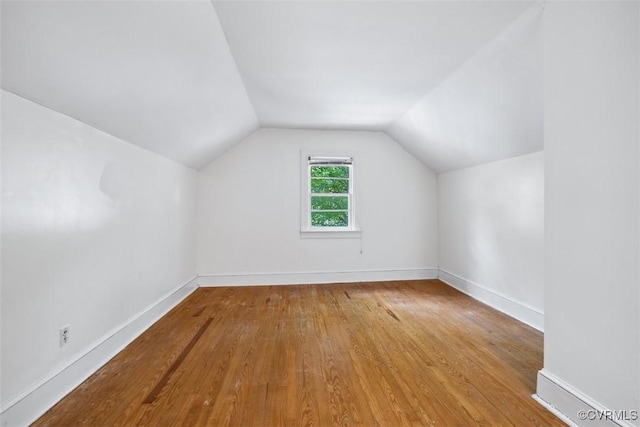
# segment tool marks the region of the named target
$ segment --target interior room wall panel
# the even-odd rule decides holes
[[[545,192],[545,358],[542,382],[552,378],[556,384],[596,406],[619,411],[640,411],[640,383],[639,379],[640,339],[638,334],[640,278],[638,261],[640,236],[639,156],[640,72],[640,4],[636,2],[586,2],[549,2],[544,11]],[[539,380],[539,395],[551,405],[562,405],[561,395],[544,393],[550,388],[541,389]],[[617,421],[640,426],[637,418]],[[577,413],[566,414],[577,420]]]
[[[194,170],[118,139],[70,118],[2,90],[2,297],[1,301],[2,349],[1,360],[3,409],[14,399],[55,374],[140,314],[150,306],[195,276],[195,219],[197,178]],[[63,348],[59,344],[59,328],[70,326],[70,340]]]
[[[481,292],[486,292],[497,300],[506,299],[521,307],[526,312],[531,310],[532,319],[521,319],[541,329],[544,309],[544,156],[541,152],[445,173],[438,175],[438,188],[439,260],[444,280],[448,281],[450,274],[455,285],[459,282],[465,291],[482,297]],[[492,298],[487,303],[495,304]],[[511,314],[520,317],[517,312]]]
[[[375,132],[315,131],[264,129],[255,133],[198,173],[198,274],[237,275],[282,273],[286,274],[323,272],[364,272],[372,270],[411,270],[437,267],[436,178],[432,172],[385,134]],[[358,221],[362,231],[362,239],[304,239],[300,237],[301,152],[306,150],[322,154],[349,153],[354,155],[355,193]],[[350,278],[357,282],[359,275]]]

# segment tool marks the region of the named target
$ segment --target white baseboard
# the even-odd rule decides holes
[[[368,270],[356,271],[312,272],[278,273],[225,274],[199,274],[198,279],[198,285],[204,287],[229,286],[274,285],[313,284],[340,283],[377,281],[434,279],[438,278],[438,268],[416,268],[411,269]]]
[[[571,426],[608,427],[633,427],[632,418],[638,418],[632,416],[631,410],[615,413],[579,391],[543,368],[538,372],[537,383],[537,393],[534,398],[566,422]]]
[[[439,269],[439,279],[447,284],[464,293],[538,330],[543,332],[544,326],[544,314],[536,309],[471,281],[447,271],[443,269]]]
[[[566,424],[570,427],[580,427],[575,423],[563,413],[540,398],[537,394],[533,394],[531,397],[535,400],[542,406],[557,417]]]
[[[128,321],[115,328],[62,368],[49,374],[38,382],[10,400],[2,403],[2,408],[0,414],[0,425],[5,426],[25,426],[32,423],[65,396],[79,385],[164,315],[184,299],[196,289],[196,276],[154,303]]]

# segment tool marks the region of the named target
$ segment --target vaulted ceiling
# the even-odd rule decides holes
[[[449,170],[541,149],[541,84],[536,62],[539,44],[532,35],[532,1],[386,1],[315,1],[63,1],[2,1],[2,88],[74,118],[113,135],[199,170],[259,127],[370,130],[384,130],[436,171]]]

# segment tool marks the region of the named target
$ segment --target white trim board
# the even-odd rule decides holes
[[[591,398],[585,395],[553,374],[544,369],[538,371],[537,382],[537,394],[532,397],[571,426],[624,427],[634,427],[628,420],[619,420],[607,419],[607,415],[612,415],[608,418],[614,418],[613,412]],[[579,418],[581,413],[585,415],[587,419],[583,420]],[[631,415],[629,410],[626,415]],[[624,419],[624,414],[620,414]]]
[[[542,406],[557,417],[563,422],[570,427],[580,427],[575,423],[563,413],[558,410],[540,398],[537,394],[533,394],[531,397]]]
[[[445,283],[477,300],[482,302],[501,312],[510,316],[540,331],[544,330],[544,313],[532,307],[499,293],[440,268],[438,278]]]
[[[7,402],[3,402],[0,414],[0,426],[24,426],[32,423],[60,400],[84,381],[140,335],[154,323],[182,301],[196,289],[196,276],[180,286],[143,310],[138,314],[114,329],[98,340],[85,351],[72,360],[68,364],[49,374],[14,398]]]
[[[411,269],[368,270],[354,271],[310,272],[278,273],[221,274],[199,274],[198,279],[198,285],[204,287],[231,286],[276,285],[317,284],[363,282],[405,280],[438,279],[438,268],[416,268]]]

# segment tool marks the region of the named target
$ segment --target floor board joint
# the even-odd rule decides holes
[[[159,381],[143,401],[142,404],[152,404],[168,382],[171,377],[181,364],[212,322],[213,318],[208,318],[201,326],[197,332]]]

